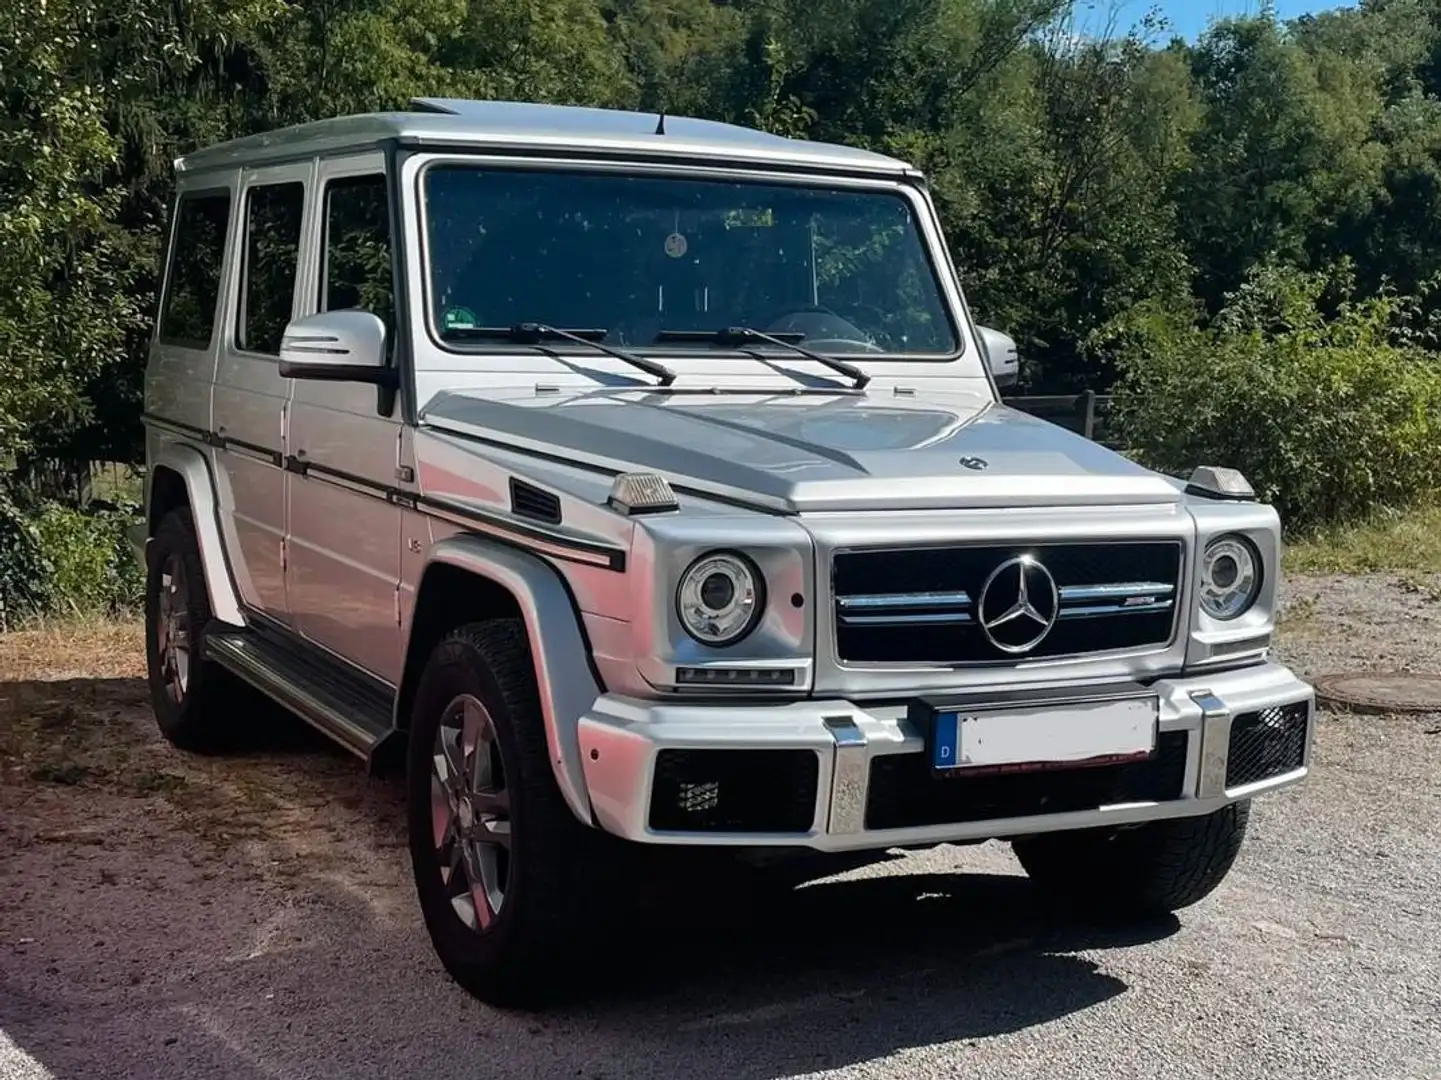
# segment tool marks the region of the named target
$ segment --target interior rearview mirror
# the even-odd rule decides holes
[[[306,316],[289,322],[282,339],[279,360],[279,373],[286,378],[367,383],[385,387],[398,385],[397,370],[386,365],[386,327],[382,320],[372,312],[357,310],[338,310]]]
[[[1019,374],[1019,362],[1017,346],[1013,339],[1000,331],[980,325],[977,329],[990,372],[998,388],[1003,390],[1017,385]]]

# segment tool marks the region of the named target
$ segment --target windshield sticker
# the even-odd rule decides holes
[[[674,259],[683,257],[688,249],[688,242],[685,236],[678,232],[673,232],[666,237],[664,249],[667,256]]]
[[[446,310],[443,315],[442,323],[444,330],[473,329],[477,326],[476,317],[472,311],[463,307],[454,307]]]

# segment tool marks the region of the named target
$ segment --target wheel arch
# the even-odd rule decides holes
[[[471,534],[445,538],[432,547],[417,590],[407,641],[403,674],[396,700],[394,722],[397,729],[408,728],[415,689],[431,651],[446,633],[464,623],[490,617],[517,617],[524,624],[537,686],[550,760],[559,789],[576,818],[589,825],[594,821],[585,786],[578,732],[580,718],[590,709],[603,689],[594,670],[580,615],[570,590],[557,570],[538,556]]]
[[[216,495],[208,463],[201,451],[183,444],[173,444],[164,447],[151,461],[147,478],[146,505],[147,534],[152,537],[165,515],[184,506],[190,507],[200,553],[211,611],[215,619],[238,627],[246,624],[236,590],[230,576],[218,520]]]

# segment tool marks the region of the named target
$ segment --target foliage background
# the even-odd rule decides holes
[[[1174,39],[1157,16],[1097,32],[1094,2],[1082,35],[1072,0],[8,0],[0,11],[0,459],[9,473],[0,530],[47,530],[42,461],[139,460],[138,398],[174,157],[202,144],[337,112],[402,107],[411,95],[442,94],[665,109],[874,148],[909,158],[927,170],[975,313],[1019,341],[1030,391],[1117,390],[1119,431],[1141,455],[1168,469],[1221,458],[1250,470],[1296,525],[1341,519],[1409,500],[1436,486],[1438,404],[1435,341],[1441,268],[1441,0],[1377,0],[1284,24],[1268,14],[1218,24],[1194,44]],[[55,580],[56,571],[17,567],[23,545],[6,534],[0,581]],[[56,563],[52,531],[39,560]],[[108,598],[102,574],[85,589]]]

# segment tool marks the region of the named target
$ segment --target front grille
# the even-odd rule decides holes
[[[840,552],[832,560],[837,652],[842,663],[990,664],[1152,648],[1166,645],[1174,635],[1183,551],[1179,541],[1152,541],[943,547]],[[1026,570],[1032,613],[995,624],[1015,603],[1020,572],[1017,559],[1033,560],[1039,569]],[[1036,617],[1049,618],[1056,615],[1049,632]],[[981,625],[982,619],[992,626],[989,636]],[[1056,588],[1051,594],[1046,575]]]
[[[1017,772],[936,778],[924,753],[885,755],[872,759],[866,810],[867,829],[888,829],[977,822],[1009,818],[1093,810],[1103,806],[1134,802],[1164,802],[1181,798],[1184,783],[1188,742],[1187,732],[1161,732],[1155,754],[1146,760],[1109,765],[1030,772]]]
[[[1226,779],[1226,787],[1232,788],[1264,780],[1296,770],[1303,766],[1306,742],[1310,720],[1310,703],[1303,701],[1287,705],[1239,715],[1233,720],[1230,735]]]
[[[782,750],[663,750],[657,753],[649,812],[650,828],[659,831],[771,833],[808,833],[815,817],[820,758],[813,750]]]

